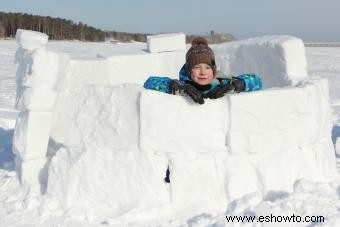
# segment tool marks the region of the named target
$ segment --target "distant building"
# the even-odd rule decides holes
[[[207,37],[209,43],[218,43],[229,42],[235,40],[235,37],[230,34],[222,34],[216,33],[213,31],[211,31],[210,36],[211,37]]]

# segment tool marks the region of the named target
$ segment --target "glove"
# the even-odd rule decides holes
[[[169,94],[185,94],[189,96],[193,101],[197,103],[202,104],[204,103],[203,94],[193,86],[189,84],[182,84],[177,80],[171,80],[169,84]]]
[[[177,80],[171,80],[169,84],[169,92],[167,93],[171,94],[176,95],[176,93],[178,93],[182,91],[183,91],[183,85]]]
[[[184,93],[190,96],[193,101],[200,104],[204,104],[204,101],[203,94],[193,86],[189,84],[182,85],[184,86]]]
[[[238,79],[233,79],[231,83],[234,87],[236,93],[239,93],[243,91],[244,89],[244,82]]]
[[[223,85],[219,85],[208,92],[207,96],[211,99],[215,99],[223,97],[225,94],[230,93],[234,93],[235,89],[234,85],[232,84],[225,84]]]

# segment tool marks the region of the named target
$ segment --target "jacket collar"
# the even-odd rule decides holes
[[[191,80],[190,76],[188,75],[187,74],[185,68],[185,63],[180,70],[179,73],[179,79],[180,81],[185,83],[186,82]]]

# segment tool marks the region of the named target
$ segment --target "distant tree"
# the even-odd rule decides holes
[[[146,42],[146,37],[151,34],[133,33],[110,31],[103,31],[87,25],[81,22],[77,23],[73,22],[73,21],[61,18],[54,18],[47,16],[39,16],[23,13],[10,13],[0,12],[0,38],[15,37],[16,31],[18,28],[36,31],[44,33],[48,35],[50,40],[71,40],[75,39],[85,41],[105,41],[105,39],[109,37],[115,40],[123,42],[132,42],[130,41]],[[211,36],[207,38],[210,43],[214,43],[230,41],[235,38],[229,34],[218,34],[211,30]],[[189,44],[194,36],[194,35],[186,35],[186,40]]]
[[[8,13],[0,12],[0,38],[9,37],[14,37],[17,29],[24,29],[42,32],[49,35],[49,39],[54,40],[71,40],[75,39],[87,41],[104,41],[106,36],[118,37],[118,40],[123,41],[129,41],[137,39],[142,40],[145,35],[141,34],[137,36],[134,34],[115,32],[115,35],[111,32],[105,32],[101,30],[87,25],[81,22],[77,23],[73,22],[73,21],[60,18],[54,18],[47,16],[37,16],[29,14],[17,13]]]
[[[0,38],[2,38],[6,37],[6,27],[7,19],[4,14],[5,13],[0,13]]]

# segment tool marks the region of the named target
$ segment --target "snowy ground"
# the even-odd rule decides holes
[[[67,218],[50,219],[46,217],[38,221],[38,214],[23,206],[22,200],[26,192],[20,188],[14,174],[14,156],[11,151],[11,143],[15,121],[17,113],[14,108],[16,87],[15,82],[15,70],[14,57],[17,46],[14,40],[2,40],[0,44],[0,157],[0,218],[0,226],[26,226],[30,224],[37,226],[110,226],[110,221],[93,224],[87,224],[83,221],[67,220]],[[337,185],[319,184],[311,182],[301,181],[296,183],[294,192],[289,194],[284,192],[269,194],[263,197],[255,193],[231,203],[227,212],[218,216],[213,216],[209,214],[205,214],[186,220],[179,220],[175,218],[173,222],[166,225],[179,226],[232,226],[226,220],[225,215],[265,215],[269,214],[286,215],[296,214],[305,215],[323,215],[326,219],[326,223],[319,223],[320,226],[340,226],[340,189]],[[333,108],[334,124],[332,135],[334,146],[340,133],[340,48],[308,47],[307,52],[307,58],[309,75],[327,78],[330,83],[330,90],[331,104]],[[68,53],[72,58],[92,59],[141,51],[141,43],[125,44],[91,43],[73,42],[49,42],[48,49]],[[313,224],[291,223],[280,223],[284,226],[317,226],[317,222]],[[273,226],[273,223],[249,223],[249,226]],[[137,223],[136,227],[141,224],[148,225],[148,223]]]

